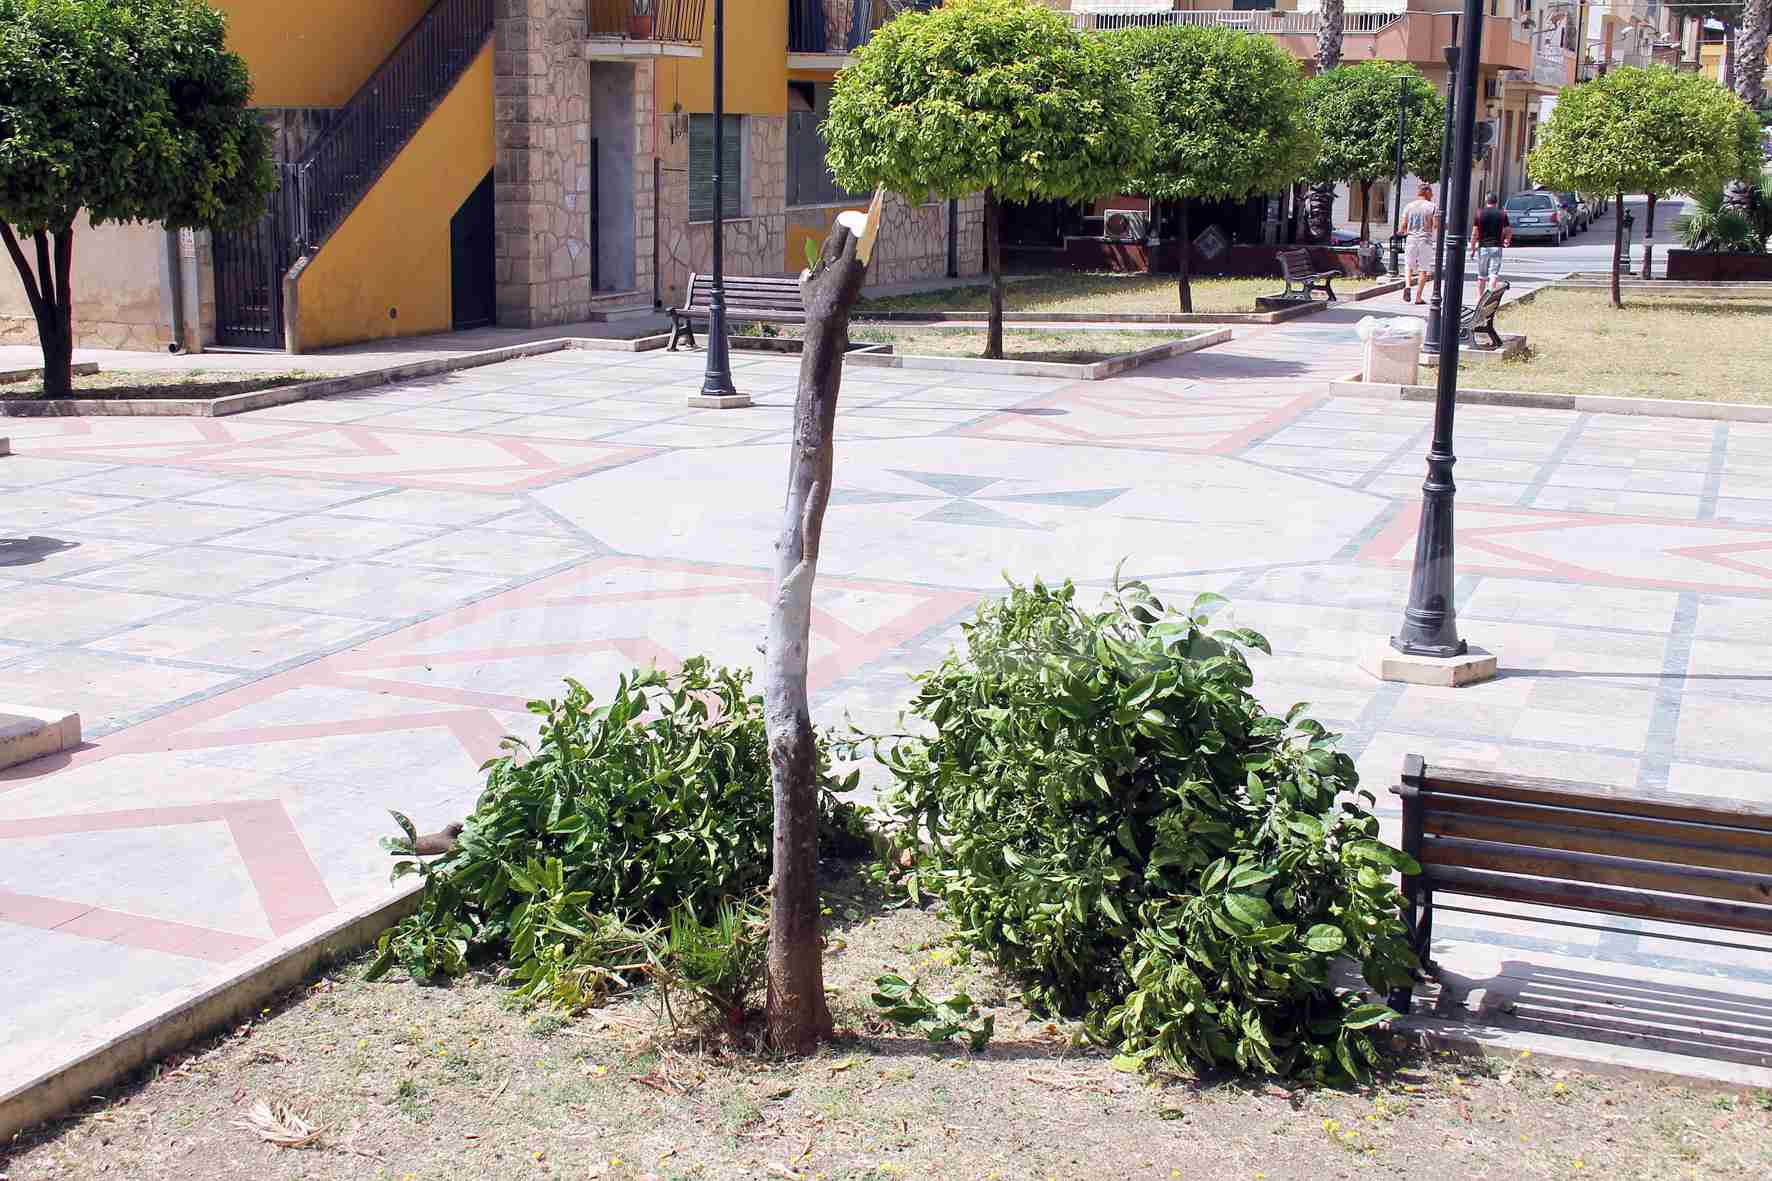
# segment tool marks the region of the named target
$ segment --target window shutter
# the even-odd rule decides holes
[[[689,217],[691,221],[711,221],[714,211],[712,176],[714,169],[714,129],[712,115],[699,114],[690,116],[688,147]],[[724,165],[722,171],[723,215],[730,218],[742,215],[743,122],[741,116],[726,116],[724,132]]]
[[[724,158],[722,162],[722,199],[724,217],[734,217],[742,215],[742,202],[743,124],[741,116],[726,116],[723,140]]]

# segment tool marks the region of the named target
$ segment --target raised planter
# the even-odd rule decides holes
[[[1772,254],[1757,254],[1670,249],[1665,252],[1665,279],[1672,281],[1720,282],[1772,282]]]
[[[1331,306],[1327,301],[1300,302],[1271,311],[1206,313],[1154,312],[1135,313],[1087,312],[1004,312],[1005,324],[1054,324],[1081,323],[1105,325],[1186,324],[1272,324],[1304,316]],[[887,311],[883,312],[857,312],[852,319],[856,323],[878,323],[931,324],[950,323],[983,324],[987,319],[987,313],[974,311]]]
[[[1772,422],[1772,405],[1560,393],[1550,392],[1459,388],[1454,399],[1460,405],[1482,405],[1669,418],[1747,422]],[[1324,394],[1432,404],[1438,396],[1434,386],[1363,382],[1357,372],[1347,377],[1322,383]]]
[[[849,352],[846,364],[866,366],[1022,376],[1071,378],[1077,380],[1102,380],[1141,366],[1222,343],[1233,338],[1232,329],[1222,328],[1091,363],[1067,363],[1010,359],[996,360],[966,357],[892,353],[867,349]]]

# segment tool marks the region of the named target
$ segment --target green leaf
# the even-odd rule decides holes
[[[1349,1010],[1344,1016],[1342,1022],[1343,1028],[1350,1030],[1365,1029],[1396,1018],[1398,1014],[1387,1005],[1379,1004],[1365,1004]]]
[[[1305,933],[1304,943],[1312,951],[1323,954],[1331,954],[1341,951],[1346,943],[1346,936],[1340,928],[1330,924],[1315,924]]]

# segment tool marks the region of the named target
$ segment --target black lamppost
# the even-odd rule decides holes
[[[1470,223],[1470,197],[1484,0],[1465,0],[1463,20],[1465,35],[1458,50],[1455,145],[1451,161],[1450,208],[1443,211],[1442,226],[1450,229],[1440,261],[1447,271],[1443,303],[1435,305],[1441,343],[1435,414],[1408,603],[1401,628],[1391,641],[1392,647],[1408,656],[1459,657],[1467,654],[1469,646],[1458,635],[1454,602],[1454,533],[1453,430],[1467,229]]]
[[[723,216],[724,97],[724,0],[715,0],[713,23],[714,52],[713,67],[713,149],[712,285],[709,297],[709,321],[707,331],[705,376],[701,393],[705,397],[732,397],[737,393],[732,381],[723,289]]]
[[[1393,218],[1393,230],[1390,240],[1389,272],[1392,277],[1401,274],[1400,216],[1405,175],[1405,147],[1407,139],[1409,98],[1410,92],[1406,81],[1399,80],[1398,131],[1395,171],[1395,180],[1392,196]]]
[[[1439,331],[1442,302],[1442,272],[1444,268],[1448,201],[1449,161],[1452,151],[1457,86],[1455,80],[1459,49],[1456,44],[1442,48],[1448,73],[1446,110],[1439,164],[1439,191],[1440,226],[1436,235],[1431,300],[1423,351],[1438,354],[1441,340]],[[1457,41],[1457,29],[1455,24],[1453,41]]]

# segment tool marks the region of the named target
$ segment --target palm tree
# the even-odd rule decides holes
[[[1733,78],[1724,80],[1751,110],[1758,112],[1766,98],[1764,79],[1767,67],[1768,33],[1772,18],[1772,0],[1744,0],[1740,7],[1732,56]],[[1728,186],[1726,200],[1731,209],[1746,215],[1754,201],[1754,186],[1738,179]]]
[[[1316,70],[1319,74],[1337,68],[1341,60],[1344,36],[1345,8],[1344,0],[1319,0],[1317,30]],[[1308,221],[1310,236],[1316,241],[1329,241],[1333,228],[1333,214],[1336,185],[1330,181],[1312,187],[1309,194]]]

